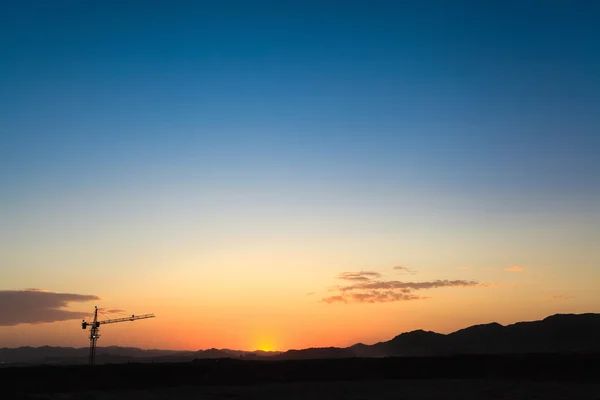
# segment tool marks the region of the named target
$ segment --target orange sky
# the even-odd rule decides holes
[[[412,291],[425,298],[377,303],[354,302],[349,296],[346,302],[327,303],[322,300],[340,293],[338,285],[348,285],[348,280],[330,279],[319,285],[305,285],[300,278],[297,284],[284,288],[274,287],[272,282],[256,282],[252,289],[244,288],[244,279],[221,286],[206,285],[203,291],[182,288],[177,292],[167,284],[145,293],[141,284],[134,284],[131,291],[87,303],[72,303],[69,309],[89,312],[94,304],[105,308],[126,306],[127,310],[139,314],[153,311],[158,317],[154,319],[102,326],[100,345],[117,345],[147,348],[182,349],[226,348],[248,350],[284,350],[294,348],[333,346],[347,346],[358,342],[371,343],[387,340],[404,331],[422,329],[446,333],[474,324],[496,321],[505,324],[523,320],[539,319],[557,312],[586,312],[597,309],[598,299],[592,288],[579,287],[574,297],[568,297],[575,292],[551,269],[530,269],[525,267],[485,268],[459,266],[447,269],[446,275],[454,280],[476,279],[479,283],[471,287],[452,287]],[[0,345],[9,347],[29,345],[57,345],[83,347],[87,344],[87,332],[81,330],[78,320],[0,327]],[[427,273],[417,270],[410,274],[388,267],[375,282],[432,282]]]

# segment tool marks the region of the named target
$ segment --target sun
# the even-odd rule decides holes
[[[263,343],[257,346],[257,350],[263,351],[267,352],[274,351],[274,349],[272,345],[271,344]]]
[[[255,347],[256,350],[268,352],[276,351],[276,347],[275,343],[271,340],[260,340]]]
[[[272,352],[278,351],[281,345],[278,334],[271,329],[270,332],[266,332],[262,328],[259,332],[258,328],[257,331],[250,335],[249,336],[248,347],[252,348],[252,349],[257,351]]]

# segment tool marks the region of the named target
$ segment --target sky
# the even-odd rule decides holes
[[[600,127],[600,6],[592,1],[224,1],[7,1],[0,8],[0,347],[53,345],[85,347],[88,339],[79,322],[99,306],[104,317],[155,312],[155,319],[105,326],[99,344],[147,348],[272,350],[374,343],[417,328],[447,333],[473,324],[541,319],[555,313],[600,312]]]

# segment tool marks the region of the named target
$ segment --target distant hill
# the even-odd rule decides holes
[[[59,347],[44,346],[40,347],[0,348],[0,363],[9,364],[19,363],[20,364],[83,364],[87,363],[89,351],[89,347],[81,348]],[[110,346],[110,347],[97,347],[97,356],[98,362],[126,362],[134,360],[140,360],[165,357],[176,353],[176,351],[162,350],[145,350],[137,348],[126,347]]]
[[[97,363],[158,362],[182,362],[200,359],[219,359],[224,358],[293,360],[360,357],[373,358],[396,356],[408,357],[457,355],[464,354],[500,354],[600,352],[600,314],[557,314],[540,321],[521,322],[505,326],[495,323],[473,326],[448,334],[442,334],[420,330],[400,334],[389,341],[368,345],[360,343],[347,348],[313,348],[280,352],[268,352],[258,351],[252,352],[224,349],[212,349],[192,351],[146,350],[122,347],[98,347],[97,352]],[[83,364],[87,362],[88,348],[44,347],[35,348],[31,347],[9,348],[0,349],[0,365],[67,364]]]
[[[260,351],[252,352],[224,349],[211,349],[195,351],[157,350],[146,350],[128,347],[112,346],[108,347],[98,347],[96,351],[96,363],[100,364],[113,363],[144,362],[184,362],[199,359],[237,358],[260,359],[281,354],[280,352],[270,352]],[[88,364],[89,347],[79,348],[43,346],[38,347],[0,348],[0,366],[54,364],[65,365]]]
[[[355,357],[423,356],[437,356],[467,354],[510,354],[545,353],[600,352],[600,314],[557,314],[540,321],[521,322],[506,326],[496,323],[472,326],[446,335],[420,330],[404,333],[388,341],[369,345],[358,344],[347,348],[329,348],[294,350],[283,353],[275,357],[282,359],[301,359]]]

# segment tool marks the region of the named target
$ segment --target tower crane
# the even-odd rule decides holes
[[[133,315],[129,317],[103,320],[98,322],[98,308],[96,305],[94,312],[93,322],[82,321],[82,329],[85,330],[89,325],[90,329],[90,333],[89,340],[90,338],[89,365],[95,365],[96,345],[97,341],[100,335],[99,334],[100,325],[132,321],[143,319],[154,318],[155,314]]]

